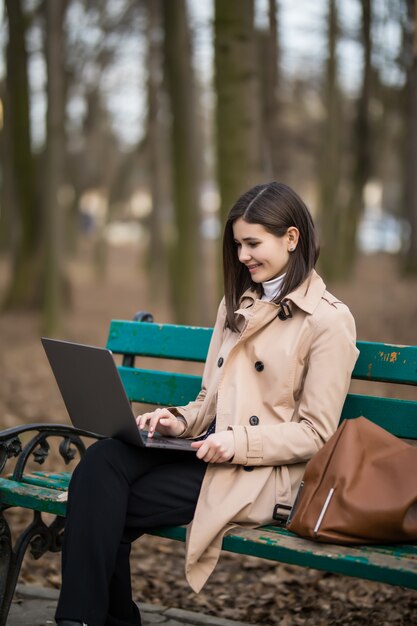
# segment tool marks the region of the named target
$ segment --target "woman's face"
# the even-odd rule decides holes
[[[281,237],[279,237],[267,231],[262,225],[247,222],[242,218],[238,218],[233,225],[233,233],[235,242],[237,245],[237,252],[239,261],[247,267],[253,281],[257,283],[265,282],[279,276],[285,272],[290,258],[290,250],[294,250],[298,242],[299,231],[294,227],[289,228],[286,234]]]

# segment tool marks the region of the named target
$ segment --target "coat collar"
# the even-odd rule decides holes
[[[305,281],[291,293],[287,295],[286,299],[291,301],[307,313],[312,314],[320,302],[326,290],[326,285],[322,279],[314,269],[312,271]]]
[[[308,314],[312,314],[318,305],[326,290],[326,286],[324,282],[314,269],[313,269],[304,282],[286,296],[285,300],[289,300]],[[240,308],[236,313],[242,314],[246,317],[243,311],[253,305],[258,296],[252,289],[248,289],[243,294],[240,303]],[[269,305],[279,306],[273,303],[265,303]]]

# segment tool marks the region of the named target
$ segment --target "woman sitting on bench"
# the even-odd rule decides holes
[[[132,599],[129,560],[131,542],[154,527],[189,524],[186,548],[186,580],[198,593],[217,564],[224,532],[239,524],[251,527],[272,523],[275,505],[292,505],[307,462],[336,430],[357,355],[354,319],[346,306],[330,294],[314,269],[318,255],[316,231],[308,209],[296,193],[286,185],[275,182],[254,187],[240,197],[231,210],[224,229],[223,250],[225,296],[220,305],[204,371],[202,389],[196,400],[183,407],[157,409],[137,417],[138,426],[163,435],[200,438],[192,444],[196,452],[138,448],[114,439],[101,440],[90,447],[75,470],[70,486],[62,560],[62,587],[55,619],[62,626],[137,626],[141,624],[139,611]]]

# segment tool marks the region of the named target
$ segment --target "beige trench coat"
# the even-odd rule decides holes
[[[235,455],[231,463],[208,464],[193,520],[188,529],[186,551],[186,576],[191,588],[199,592],[217,564],[223,535],[235,525],[257,526],[271,522],[275,503],[292,504],[307,462],[333,434],[337,427],[354,365],[358,355],[354,320],[348,308],[328,292],[322,280],[314,270],[307,280],[287,297],[290,302],[292,317],[281,321],[277,316],[281,308],[276,304],[259,300],[251,290],[243,295],[239,311],[242,332],[234,333],[224,327],[226,309],[223,300],[220,305],[204,371],[202,389],[196,400],[176,409],[186,420],[185,437],[197,436],[205,431],[216,415],[216,430],[233,429],[235,441]]]

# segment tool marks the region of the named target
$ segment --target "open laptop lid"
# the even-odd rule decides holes
[[[141,435],[136,425],[131,407],[111,352],[107,349],[42,337],[41,340],[49,361],[72,423],[76,427],[109,437],[113,437],[135,445],[144,445]]]

